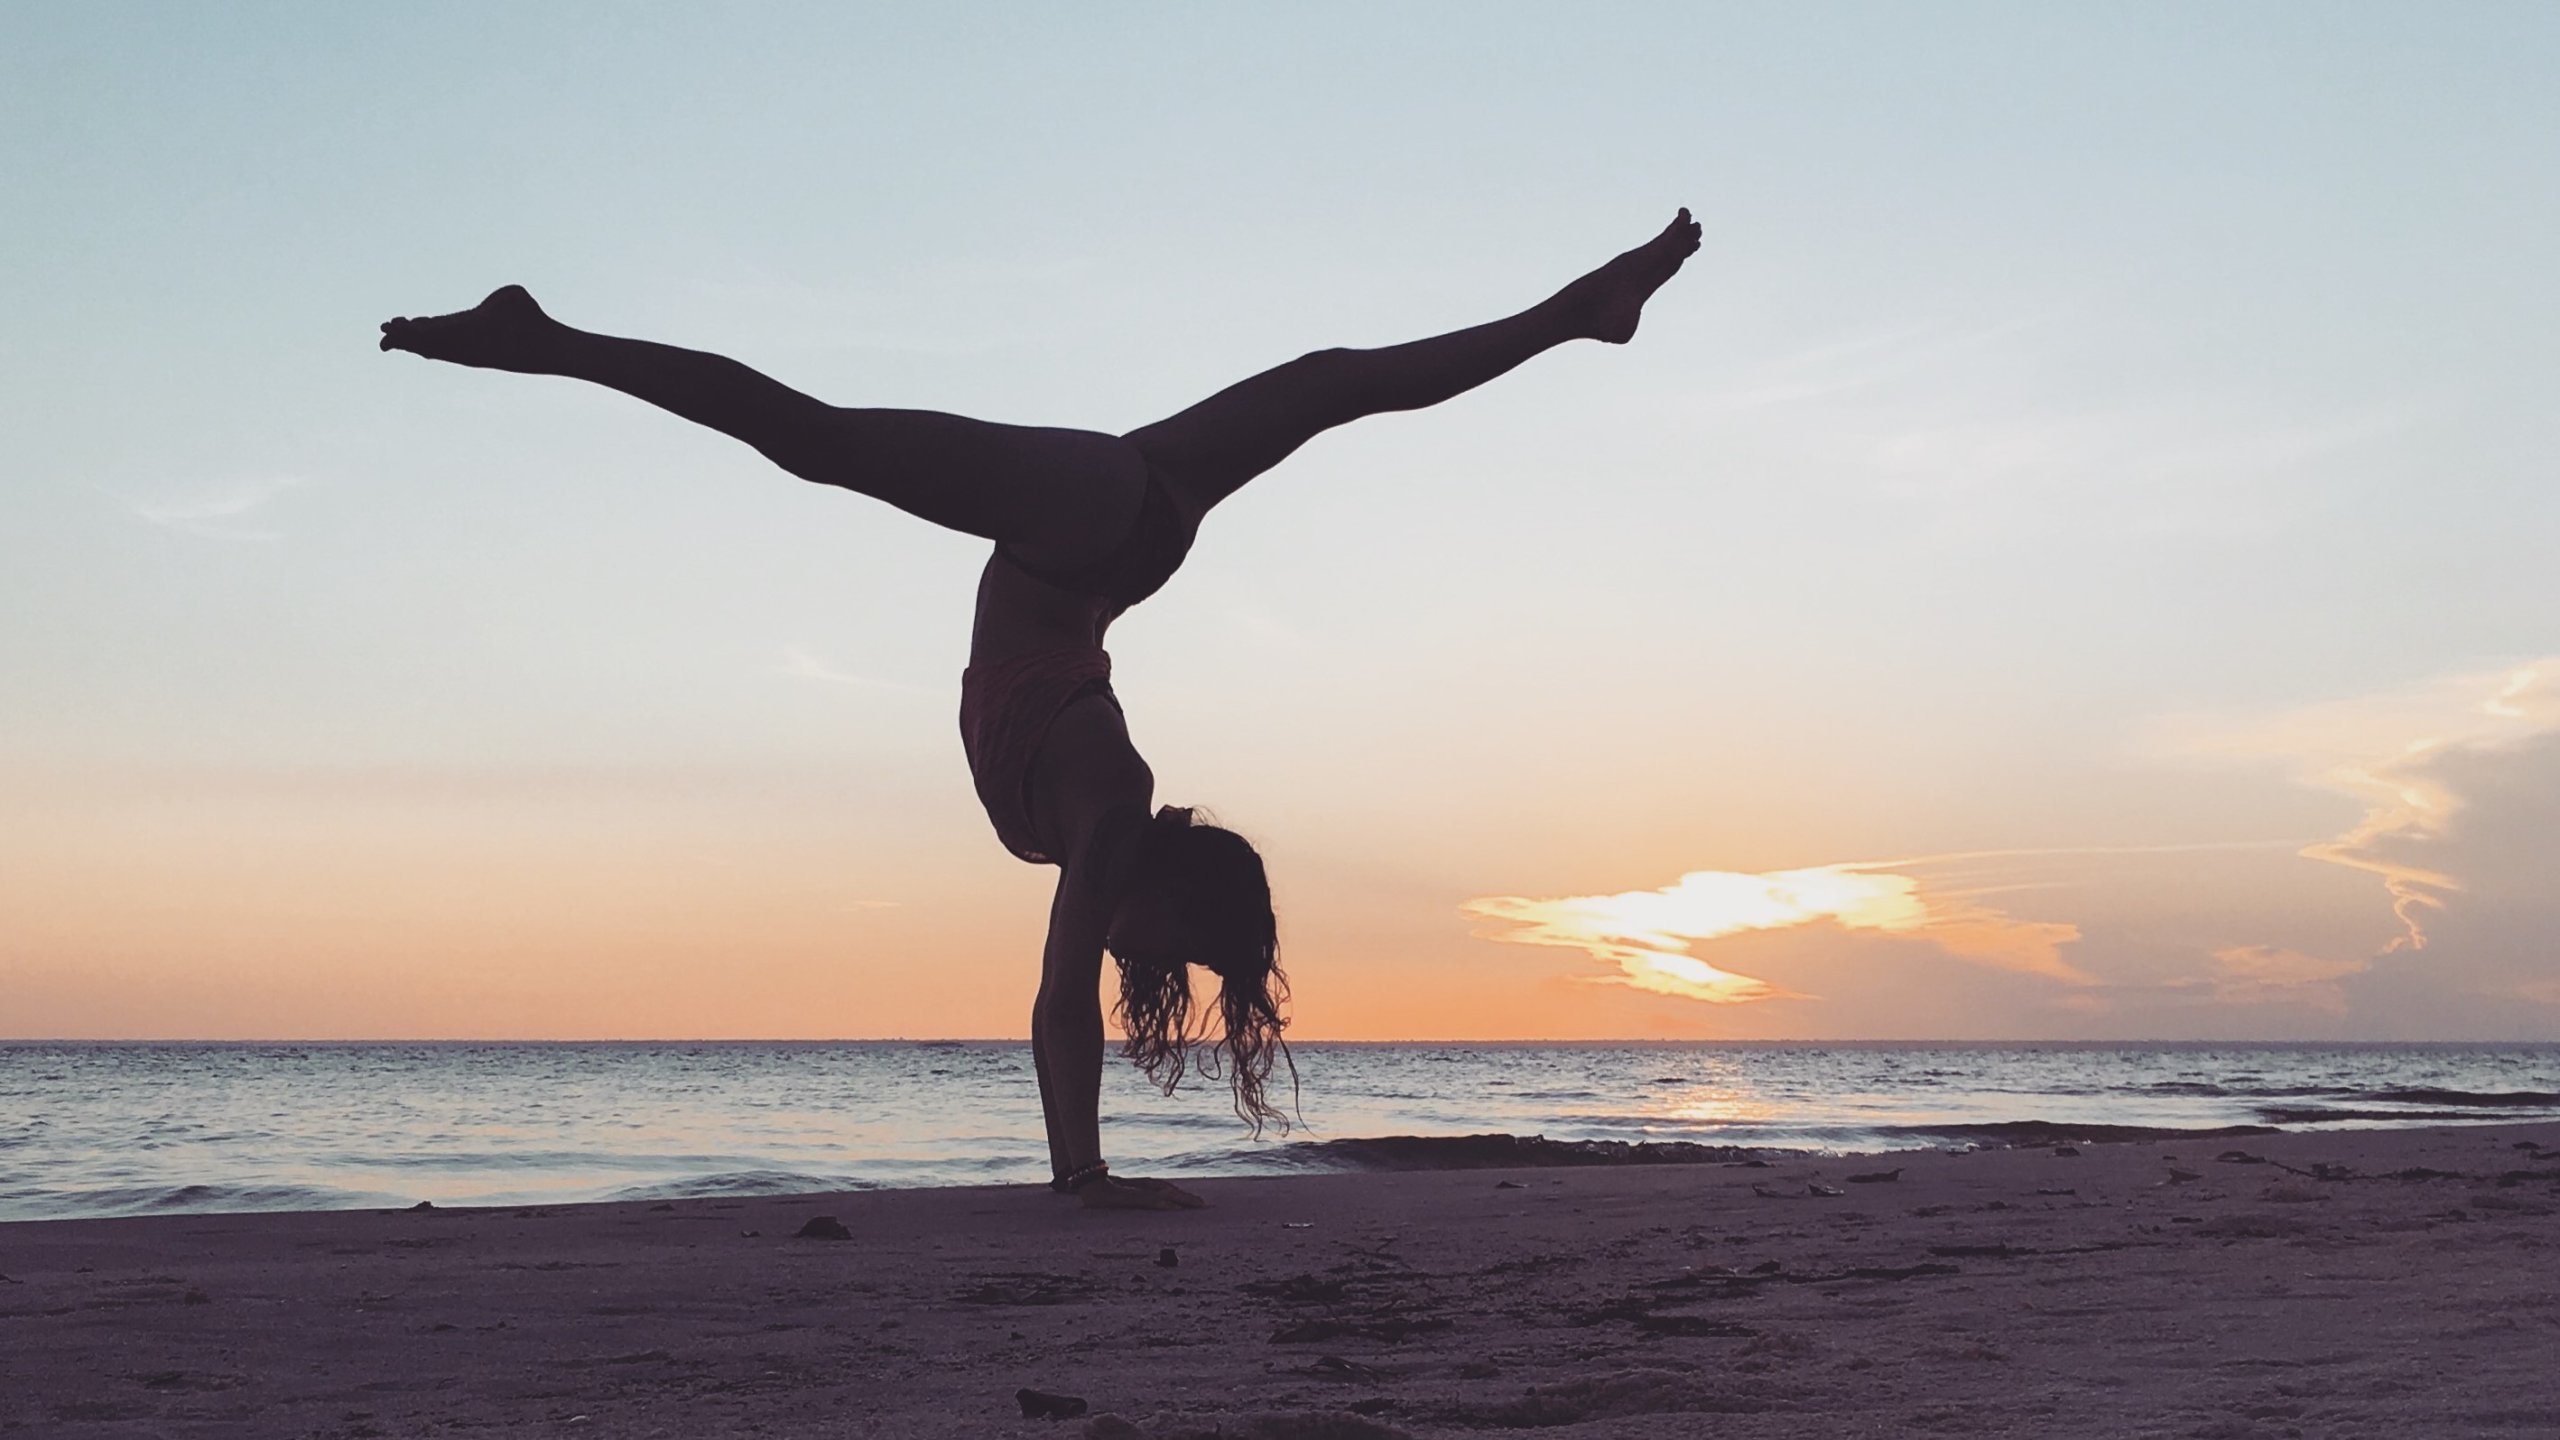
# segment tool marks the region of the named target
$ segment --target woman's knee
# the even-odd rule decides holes
[[[1345,378],[1356,370],[1362,352],[1344,347],[1331,347],[1306,353],[1291,362],[1291,368],[1299,372],[1303,378],[1316,383],[1328,383]]]

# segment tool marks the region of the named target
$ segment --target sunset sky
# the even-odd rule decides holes
[[[819,1037],[1024,1035],[1052,871],[1009,859],[973,799],[953,721],[980,543],[779,473],[746,449],[601,390],[377,354],[373,326],[522,282],[569,322],[731,353],[827,399],[1122,432],[1306,349],[1409,340],[1515,311],[1692,206],[1706,242],[1627,348],[1569,347],[1452,404],[1326,435],[1217,513],[1180,577],[1113,631],[1118,689],[1166,800],[1207,804],[1270,856],[1301,1037],[2560,1038],[2560,9],[2548,6],[509,5],[15,5],[0,18],[0,1037]]]

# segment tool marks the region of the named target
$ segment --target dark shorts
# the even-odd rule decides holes
[[[1088,565],[1069,568],[1030,562],[1011,547],[1000,545],[997,550],[1013,565],[1042,582],[1073,593],[1103,598],[1124,610],[1153,595],[1178,571],[1196,537],[1197,525],[1175,501],[1165,478],[1150,464],[1140,509],[1127,536],[1109,553]]]

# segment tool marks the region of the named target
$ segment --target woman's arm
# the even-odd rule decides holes
[[[1076,869],[1062,869],[1044,950],[1043,977],[1033,1014],[1033,1046],[1054,1173],[1063,1175],[1103,1157],[1099,1140],[1099,1091],[1105,1048],[1099,978],[1110,913]],[[1201,1207],[1201,1199],[1166,1182],[1105,1176],[1075,1192],[1088,1208],[1172,1209]]]
[[[1102,963],[1117,895],[1113,878],[1151,803],[1153,775],[1130,743],[1118,704],[1104,694],[1073,702],[1054,719],[1033,774],[1033,812],[1050,853],[1066,856],[1053,899],[1033,1020],[1033,1044],[1054,1173],[1064,1176],[1103,1157],[1099,1136],[1099,1090],[1105,1051],[1101,987]],[[1087,1207],[1170,1208],[1200,1205],[1198,1198],[1162,1182],[1135,1182],[1115,1179],[1085,1185],[1076,1192]]]
[[[1101,1157],[1098,1129],[1099,1084],[1104,1056],[1103,1014],[1099,994],[1100,970],[1109,917],[1086,891],[1075,871],[1062,868],[1050,915],[1040,985],[1033,1012],[1033,1046],[1054,1173],[1062,1175]]]

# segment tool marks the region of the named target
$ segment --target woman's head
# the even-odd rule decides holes
[[[1277,962],[1276,922],[1263,863],[1248,841],[1190,809],[1167,806],[1148,821],[1137,839],[1107,943],[1122,975],[1119,1017],[1126,1037],[1122,1052],[1169,1094],[1188,1071],[1230,1082],[1238,1115],[1258,1132],[1268,1123],[1288,1127],[1289,1119],[1265,1094],[1275,1061],[1288,1067],[1294,1091],[1295,1071],[1282,1038],[1287,982]],[[1193,1006],[1190,969],[1195,964],[1219,979],[1215,1024]]]

